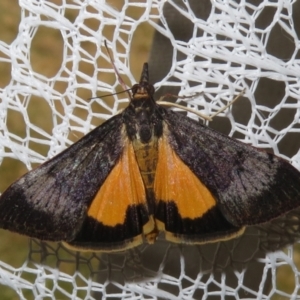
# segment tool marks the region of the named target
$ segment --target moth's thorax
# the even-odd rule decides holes
[[[163,119],[159,111],[158,107],[153,99],[148,94],[148,96],[137,99],[134,97],[129,105],[124,112],[123,116],[126,127],[127,133],[131,141],[132,140],[140,140],[140,142],[146,144],[150,142],[155,137],[160,137],[162,134],[162,121]]]

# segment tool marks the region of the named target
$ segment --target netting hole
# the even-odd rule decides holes
[[[299,150],[300,146],[299,134],[298,134],[295,132],[288,132],[282,137],[277,146],[280,153],[286,155],[287,157],[291,157],[295,155]]]
[[[119,294],[117,293],[121,294],[122,292],[123,291],[121,287],[122,287],[121,285],[117,285],[112,282],[109,282],[106,286],[106,290],[107,294]]]
[[[250,100],[247,98],[242,96],[232,105],[231,110],[231,112],[233,116],[235,122],[245,125],[246,125],[249,123],[252,111],[252,108]]]
[[[273,108],[280,103],[283,98],[285,94],[285,83],[281,81],[276,81],[269,78],[260,78],[255,91],[254,94],[256,101],[257,105],[261,105],[266,106],[270,108]]]
[[[64,7],[64,16],[72,23],[74,23],[76,19],[77,18],[79,13],[80,8],[79,5],[77,10],[76,11],[75,6],[72,6],[72,8],[65,6]]]
[[[52,28],[44,26],[39,26],[33,38],[32,43],[30,54],[30,60],[32,69],[38,73],[50,78],[56,75],[61,66],[64,52],[63,45],[63,39],[59,30]],[[51,63],[48,61],[51,60]],[[55,43],[52,42],[55,41]]]
[[[198,288],[199,289],[196,289],[193,295],[192,299],[205,299],[203,298],[204,296],[204,291],[202,289]]]
[[[99,299],[103,299],[103,293],[99,291],[93,291],[92,294],[93,298],[90,299],[97,299],[95,300]],[[111,296],[110,299],[112,299]]]
[[[270,26],[273,20],[274,16],[276,12],[276,8],[271,6],[265,6],[260,12],[258,16],[255,21],[255,28],[259,29],[264,30],[269,26]]]
[[[270,33],[268,42],[266,46],[266,49],[267,53],[285,61],[289,60],[293,54],[296,49],[296,46],[292,36],[290,36],[288,32],[278,24],[276,24],[272,29]]]
[[[229,119],[228,118],[220,117],[216,116],[215,118],[214,116],[213,122],[211,122],[209,123],[209,127],[213,128],[213,129],[217,130],[217,131],[227,135],[230,133],[231,129],[231,124]]]
[[[0,25],[2,29],[0,32],[0,40],[3,42],[10,44],[18,34],[18,24],[20,23],[21,17],[21,11],[18,2],[14,1],[6,1],[2,3],[0,13]],[[2,76],[4,75],[1,75],[1,82],[2,80]]]
[[[271,128],[278,130],[278,131],[283,130],[293,123],[294,119],[295,119],[296,109],[282,107],[278,111],[274,112],[274,114],[271,119],[269,124]],[[290,98],[292,100],[295,104],[297,100],[292,98]],[[291,101],[288,102],[290,103],[291,103]],[[288,101],[286,101],[287,104]]]
[[[212,8],[212,4],[210,0],[202,0],[200,6],[198,1],[189,1],[189,4],[192,10],[196,17],[202,19],[203,21],[207,21],[211,13]]]
[[[168,292],[175,296],[178,296],[180,291],[179,286],[180,285],[174,283],[174,284],[169,283],[159,282],[157,286],[157,289]],[[175,278],[177,278],[176,276]]]
[[[8,109],[7,114],[7,125],[6,123],[7,128],[10,133],[15,135],[22,139],[26,138],[26,124],[24,118],[24,112],[25,108],[16,107]]]
[[[94,8],[90,6],[87,6],[87,12],[88,10],[90,14],[88,18],[87,16],[80,25],[79,32],[83,37],[87,37],[96,35],[96,32],[100,26],[101,22],[101,19],[99,19],[98,11]],[[92,15],[94,15],[93,17],[89,17]]]
[[[127,16],[137,21],[139,20],[141,16],[145,13],[148,8],[146,3],[143,4],[145,5],[137,6],[136,6],[133,4],[126,6],[126,9],[124,9],[126,16]]]
[[[290,265],[281,265],[277,267],[276,272],[276,289],[280,291],[281,292],[286,293],[290,295],[293,293],[296,287],[295,276],[295,274],[293,270]]]

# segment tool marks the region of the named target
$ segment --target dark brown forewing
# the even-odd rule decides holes
[[[291,165],[282,159],[230,138],[180,114],[165,110],[164,118],[169,130],[168,137],[171,146],[183,161],[209,189],[215,196],[219,207],[226,219],[235,226],[241,226],[266,222],[281,215],[290,210],[300,206],[300,173]]]
[[[7,189],[0,198],[0,227],[33,237],[49,240],[72,240],[81,226],[89,204],[120,156],[123,150],[124,138],[123,122],[121,115],[117,115],[92,131],[70,147],[55,157],[34,170],[26,174]]]

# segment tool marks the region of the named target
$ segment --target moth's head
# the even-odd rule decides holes
[[[149,83],[149,78],[148,63],[144,63],[141,75],[140,82],[132,86],[131,91],[132,89],[132,100],[137,100],[143,98],[153,98],[153,93],[154,95],[155,90],[153,85]]]

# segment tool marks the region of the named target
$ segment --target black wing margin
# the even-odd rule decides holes
[[[117,115],[92,131],[70,147],[42,165],[26,174],[8,188],[2,195],[0,199],[0,227],[41,239],[57,241],[63,240],[67,241],[72,240],[82,225],[87,208],[101,185],[118,160],[123,151],[124,143],[124,133],[122,115]]]
[[[300,174],[291,164],[280,158],[235,140],[180,114],[170,111],[166,111],[164,117],[167,128],[167,135],[171,146],[182,160],[211,192],[215,196],[218,207],[229,222],[238,227],[266,222],[300,206]]]

